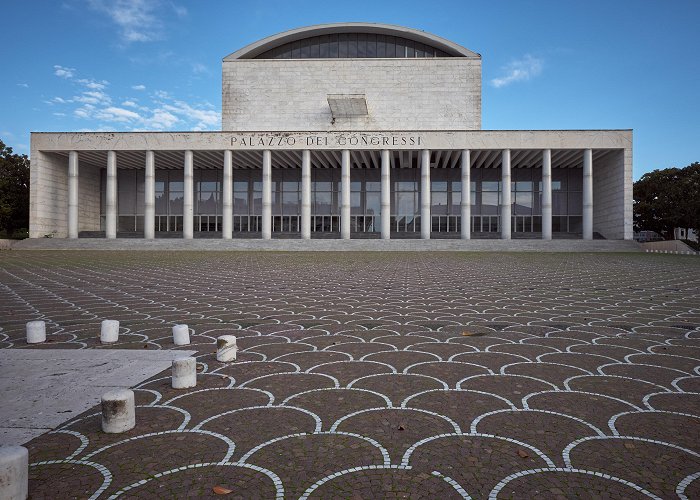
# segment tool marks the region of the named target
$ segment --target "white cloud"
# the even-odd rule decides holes
[[[111,103],[111,98],[107,94],[102,91],[86,91],[79,95],[73,97],[73,101],[88,104],[94,105],[98,104],[107,105]]]
[[[118,107],[110,106],[96,111],[94,115],[95,118],[103,121],[114,122],[132,122],[141,120],[141,116],[137,113],[133,111]]]
[[[117,130],[170,130],[174,128],[196,130],[215,130],[219,128],[221,115],[209,102],[186,102],[163,90],[158,90],[150,94],[140,94],[139,98],[131,96],[119,96],[120,105],[115,105],[112,97],[108,91],[109,81],[103,80],[77,78],[75,69],[58,66],[54,69],[66,72],[62,76],[78,87],[78,93],[69,98],[57,96],[45,101],[48,105],[59,107],[53,115],[60,117],[70,114],[79,119],[93,121],[101,128],[113,128]],[[132,90],[141,92],[146,89],[145,85],[131,85]]]
[[[81,84],[90,89],[99,90],[104,90],[109,83],[105,80],[100,81],[96,81],[91,79],[78,79],[77,82]]]
[[[17,83],[16,85],[23,88],[29,88],[29,84],[25,83]]]
[[[186,7],[173,4],[171,4],[172,7],[174,11],[178,18],[183,18],[187,16],[188,15],[188,11]]]
[[[543,60],[532,56],[527,53],[522,59],[516,60],[511,62],[501,69],[505,72],[505,75],[491,80],[490,82],[493,87],[500,88],[516,82],[529,80],[541,73],[543,65]]]
[[[164,24],[158,15],[164,4],[158,0],[88,0],[92,8],[107,15],[118,26],[120,37],[123,43],[146,42],[164,39]],[[187,14],[187,10],[183,7],[177,7],[173,5],[174,12],[179,18]]]
[[[148,128],[159,130],[169,129],[182,120],[166,110],[160,109],[153,110],[152,116],[144,121],[144,125]]]
[[[192,66],[192,70],[194,74],[208,74],[209,70],[206,65],[199,63],[193,63]]]
[[[73,78],[74,74],[75,68],[71,68],[65,67],[58,65],[54,65],[54,74],[59,77],[69,79]]]
[[[220,115],[217,111],[210,109],[195,108],[188,104],[182,101],[177,100],[172,104],[167,104],[162,107],[171,112],[188,117],[196,121],[195,127],[199,130],[205,130],[218,125],[220,121]]]

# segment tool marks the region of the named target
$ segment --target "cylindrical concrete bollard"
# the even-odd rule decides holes
[[[102,343],[113,343],[118,341],[119,329],[119,320],[102,320],[101,326],[100,339]]]
[[[45,322],[41,320],[27,322],[26,327],[26,331],[27,343],[31,344],[36,343],[40,343],[45,342],[46,338],[46,331]]]
[[[4,500],[26,500],[28,496],[28,449],[22,446],[0,446],[0,498]]]
[[[216,360],[222,362],[235,361],[237,353],[236,337],[232,335],[224,335],[217,338],[217,351]]]
[[[182,358],[179,358],[172,361],[171,382],[172,388],[177,389],[191,388],[196,386],[196,359],[193,357],[186,357]]]
[[[190,342],[189,333],[189,329],[187,325],[183,324],[179,324],[172,327],[173,339],[175,345],[188,345]]]
[[[135,404],[133,391],[126,389],[115,389],[102,395],[101,401],[102,415],[102,430],[106,433],[118,433],[125,432],[135,427]]]

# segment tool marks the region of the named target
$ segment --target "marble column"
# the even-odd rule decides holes
[[[272,193],[271,189],[272,185],[271,176],[271,169],[272,163],[270,150],[263,150],[262,182],[263,184],[262,189],[262,238],[268,240],[272,238]]]
[[[585,149],[583,155],[583,229],[583,240],[593,240],[593,193],[592,170],[592,149]]]
[[[545,149],[542,153],[542,240],[552,240],[552,149]]]
[[[380,219],[381,239],[390,239],[391,227],[391,190],[390,173],[391,167],[389,150],[381,150],[381,210]]]
[[[183,210],[183,239],[192,239],[194,231],[194,218],[193,214],[194,202],[193,158],[193,152],[190,150],[186,150],[184,158],[184,187]]]
[[[303,150],[302,155],[301,184],[301,239],[311,239],[311,154],[309,150]]]
[[[109,239],[113,239],[117,237],[117,153],[114,151],[107,151],[107,186],[105,200],[105,236]]]
[[[421,239],[430,239],[432,226],[431,213],[431,193],[430,170],[430,150],[422,150],[421,155],[421,225]]]
[[[501,239],[511,239],[511,153],[509,149],[502,150],[502,164],[501,215]]]
[[[145,177],[144,188],[144,239],[154,239],[155,235],[155,160],[153,151],[146,151]]]
[[[351,213],[350,192],[350,150],[343,150],[341,160],[341,212],[340,216],[341,236],[342,239],[350,239],[350,217]]]
[[[77,151],[69,151],[68,181],[68,238],[78,238],[78,232],[79,218],[78,213],[79,183],[78,179],[79,171],[79,156]]]
[[[470,176],[471,161],[470,160],[470,150],[463,150],[461,154],[461,228],[461,239],[471,239],[471,199]]]
[[[225,150],[224,153],[223,179],[222,194],[222,239],[232,239],[233,219],[233,176],[232,172],[233,166],[233,162],[232,158],[233,154],[231,150]]]

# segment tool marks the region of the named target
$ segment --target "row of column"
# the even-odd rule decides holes
[[[117,228],[117,157],[115,151],[108,151],[107,160],[105,229],[107,238],[116,238]],[[153,151],[147,151],[145,168],[144,237],[149,240],[155,238],[155,164]],[[183,238],[193,239],[194,204],[193,152],[188,150],[185,154],[184,161]],[[309,149],[302,152],[301,191],[301,239],[311,239],[311,158]],[[551,149],[543,150],[542,185],[542,239],[552,239],[552,194]],[[341,165],[340,231],[342,239],[350,239],[351,198],[350,183],[350,150],[342,150]],[[501,228],[501,239],[511,239],[511,154],[509,148],[502,151]],[[586,149],[583,153],[583,239],[590,240],[593,236],[592,149]],[[226,150],[224,156],[222,207],[222,231],[224,239],[231,239],[233,224],[232,218],[233,198],[232,184],[233,170],[232,151]],[[430,239],[431,229],[430,150],[421,150],[421,239]],[[72,150],[69,154],[68,211],[68,238],[78,238],[78,153]],[[272,235],[271,150],[264,150],[262,165],[262,239],[270,239]],[[470,150],[463,150],[461,156],[461,180],[462,186],[461,213],[461,239],[470,239],[471,229]],[[390,239],[390,150],[381,150],[381,239]]]

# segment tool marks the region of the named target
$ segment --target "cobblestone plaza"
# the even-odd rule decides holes
[[[232,491],[228,498],[557,498],[562,497],[639,498],[699,498],[700,489],[700,260],[693,257],[634,253],[441,253],[65,252],[0,252],[0,349],[29,348],[24,339],[27,320],[46,320],[48,341],[31,348],[106,349],[98,340],[101,319],[121,321],[120,341],[112,347],[141,350],[181,349],[197,351],[198,387],[179,391],[170,388],[169,369],[135,387],[137,427],[113,436],[100,432],[99,406],[26,444],[30,453],[30,495],[34,498],[77,498],[213,496],[216,485]],[[220,363],[214,358],[216,336],[236,334],[240,351],[236,362]],[[170,329],[181,322],[193,329],[191,346],[174,347]]]

